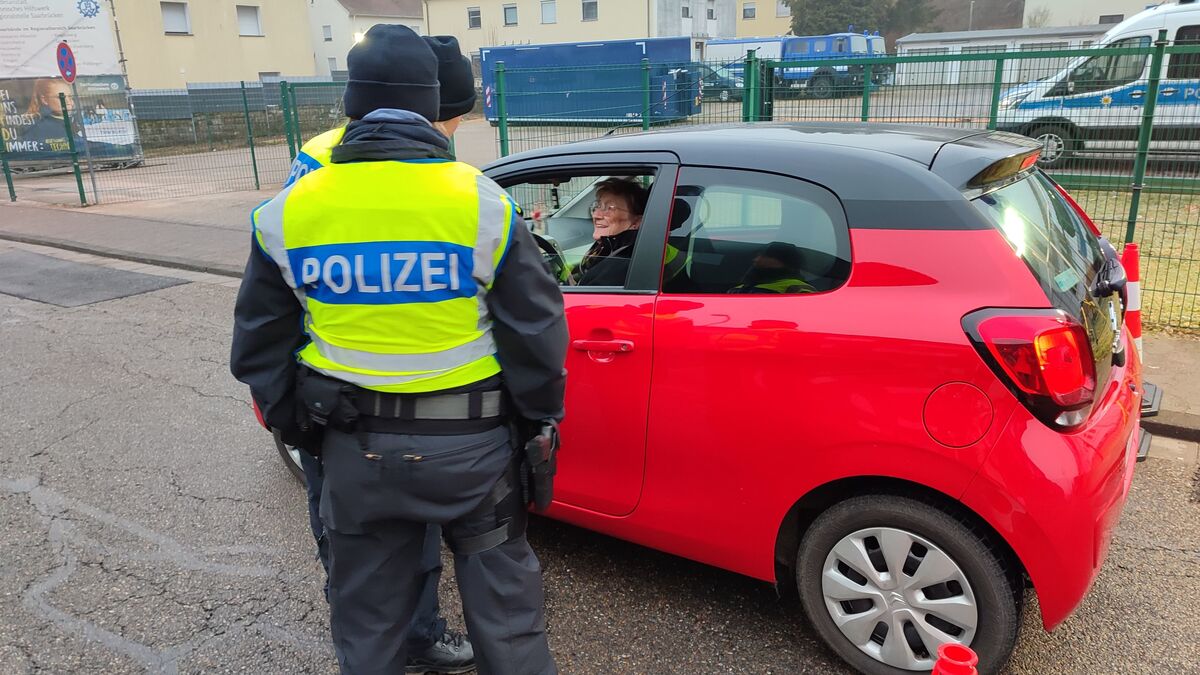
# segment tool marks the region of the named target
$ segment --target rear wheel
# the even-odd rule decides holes
[[[1042,169],[1051,169],[1058,168],[1066,164],[1076,153],[1078,149],[1078,142],[1066,127],[1055,125],[1043,125],[1035,128],[1027,134],[1041,143],[1043,147],[1037,163]]]
[[[722,89],[720,92],[718,97],[720,101],[725,102],[729,101],[731,96],[729,89]]]
[[[806,614],[829,646],[856,669],[872,675],[893,675],[930,670],[942,643],[960,643],[971,647],[978,653],[981,673],[998,671],[1009,658],[1018,634],[1020,597],[1013,576],[985,540],[964,520],[915,499],[885,495],[868,495],[843,501],[819,515],[806,532],[797,555],[797,585]]]
[[[810,93],[813,98],[822,99],[828,99],[833,97],[835,92],[834,82],[829,76],[816,76],[810,81],[809,86]]]

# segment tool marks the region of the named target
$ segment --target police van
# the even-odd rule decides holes
[[[743,63],[748,51],[753,49],[759,59],[779,61],[812,61],[844,59],[850,57],[886,56],[884,39],[876,30],[875,34],[846,32],[815,36],[782,36],[708,40],[705,47],[705,58],[710,61],[719,61],[737,77],[742,77]],[[863,65],[814,65],[781,69],[776,74],[775,87],[805,91],[814,98],[829,98],[836,95],[861,91]],[[883,68],[873,69],[873,81],[880,83],[887,77]]]
[[[999,129],[1019,133],[1040,140],[1044,146],[1039,163],[1045,168],[1057,168],[1080,153],[1128,153],[1135,149],[1149,82],[1151,58],[1148,51],[1142,54],[1080,57],[1054,76],[1017,86],[1001,94],[997,123]],[[1153,147],[1158,151],[1197,156],[1200,124],[1200,54],[1167,54],[1158,87]],[[1112,27],[1095,46],[1113,48],[1150,47],[1164,28],[1172,45],[1200,45],[1200,5],[1193,0],[1182,0],[1178,3],[1154,6]]]

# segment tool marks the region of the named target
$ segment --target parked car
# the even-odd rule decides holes
[[[1040,144],[1024,137],[991,131],[857,124],[756,124],[615,136],[512,155],[484,170],[520,202],[554,266],[574,266],[593,241],[590,211],[598,181],[622,176],[645,184],[649,200],[622,287],[564,286],[572,347],[553,518],[795,590],[818,634],[848,663],[867,674],[929,671],[942,643],[968,644],[980,655],[980,672],[1000,671],[1015,645],[1027,585],[1036,590],[1043,626],[1053,631],[1081,602],[1100,569],[1147,437],[1140,432],[1141,365],[1123,326],[1123,272],[1085,212],[1036,165]]]
[[[703,64],[698,64],[700,71],[703,100],[736,101],[741,101],[744,85],[742,77],[733,73],[724,67],[716,68]]]

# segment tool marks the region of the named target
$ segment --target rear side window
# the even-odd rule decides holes
[[[1095,236],[1044,175],[1037,173],[1026,179],[977,198],[973,203],[1003,234],[1018,256],[1024,260],[1054,305],[1073,314],[1077,313],[1104,261],[1104,255]]]
[[[849,275],[849,239],[844,213],[836,197],[821,187],[795,179],[760,172],[695,168],[681,170],[672,207],[663,272],[663,291],[670,293],[729,294],[799,294],[826,291],[841,285]]]

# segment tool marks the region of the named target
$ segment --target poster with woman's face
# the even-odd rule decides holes
[[[71,86],[59,78],[38,78],[0,79],[0,135],[10,162],[21,162],[64,159],[70,157],[70,145],[63,116],[64,107],[70,118],[76,149],[81,157],[90,152],[94,160],[124,160],[140,156],[139,140],[121,76],[97,76],[77,79],[78,103],[73,94]]]

